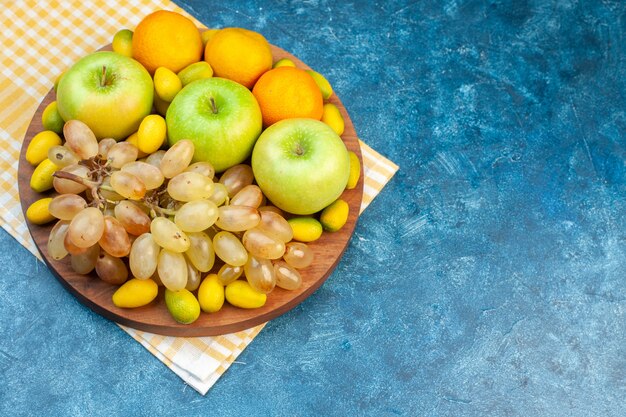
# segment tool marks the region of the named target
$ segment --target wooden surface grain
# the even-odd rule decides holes
[[[332,233],[324,232],[320,239],[309,244],[315,255],[315,262],[308,268],[300,271],[303,279],[303,284],[298,290],[288,291],[278,288],[268,295],[267,303],[262,308],[249,310],[234,307],[225,302],[224,307],[217,313],[202,313],[197,321],[189,325],[180,324],[173,320],[165,305],[162,287],[155,301],[146,306],[134,309],[124,309],[114,306],[111,300],[112,293],[119,287],[102,282],[94,273],[87,275],[80,275],[71,270],[69,256],[60,261],[54,261],[48,255],[46,246],[49,232],[55,222],[42,226],[34,225],[27,221],[30,232],[45,262],[61,284],[76,297],[79,301],[99,314],[111,320],[137,329],[165,335],[191,337],[216,335],[230,333],[246,329],[266,322],[288,311],[315,292],[324,282],[335,268],[346,248],[355,228],[362,199],[363,187],[363,175],[361,175],[357,187],[351,190],[345,190],[341,198],[348,202],[350,209],[348,221],[340,231]],[[57,98],[52,89],[46,96],[34,114],[24,139],[20,156],[18,175],[20,197],[24,213],[30,204],[40,198],[54,195],[54,191],[43,193],[34,192],[29,185],[30,178],[34,169],[24,158],[25,152],[34,135],[43,130],[41,116],[46,106]],[[342,138],[348,150],[355,152],[362,164],[362,159],[358,138],[346,109],[334,93],[329,100],[338,107],[345,121],[345,129]],[[287,57],[294,61],[299,68],[308,69],[308,66],[292,55],[278,47],[272,46],[274,61]],[[110,49],[109,45],[101,49]]]

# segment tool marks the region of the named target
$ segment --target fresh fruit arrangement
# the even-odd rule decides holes
[[[79,60],[55,81],[56,99],[42,112],[43,131],[34,136],[25,152],[25,161],[34,166],[29,187],[43,195],[26,209],[26,218],[34,225],[56,222],[48,234],[47,253],[54,260],[68,259],[75,273],[95,276],[116,288],[111,299],[116,307],[128,309],[150,305],[159,295],[160,285],[168,311],[177,322],[190,325],[203,313],[218,313],[226,302],[242,310],[263,307],[274,289],[297,290],[302,284],[301,272],[315,263],[314,253],[307,244],[343,228],[349,216],[349,205],[341,198],[344,190],[356,187],[360,174],[360,159],[343,144],[344,121],[336,105],[327,101],[334,91],[320,73],[297,68],[290,59],[279,59],[274,65],[270,46],[261,34],[240,28],[198,30],[188,18],[173,12],[159,11],[145,17],[135,30],[122,29],[112,38],[112,51],[95,52]]]

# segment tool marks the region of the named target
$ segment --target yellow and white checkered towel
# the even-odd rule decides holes
[[[21,145],[29,123],[40,102],[52,87],[55,78],[80,58],[111,42],[113,35],[121,28],[134,28],[143,17],[158,9],[172,10],[187,15],[181,8],[166,0],[115,0],[103,2],[73,0],[64,2],[28,0],[5,3],[0,11],[0,25],[3,29],[3,44],[0,50],[0,141],[2,148],[0,155],[0,216],[3,228],[36,256],[41,257],[27,229],[21,210],[17,185],[18,162]],[[204,395],[261,330],[263,324],[244,331],[215,337],[186,338],[162,336],[120,326],[124,330],[196,390]],[[398,167],[361,142],[363,156],[365,185],[361,212],[368,205],[394,174]],[[204,26],[190,16],[199,26]]]

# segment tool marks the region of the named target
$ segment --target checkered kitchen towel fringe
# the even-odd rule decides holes
[[[0,155],[0,215],[2,227],[38,258],[39,254],[29,234],[22,214],[17,187],[17,171],[20,148],[29,123],[40,102],[50,89],[56,76],[68,68],[78,59],[111,42],[112,35],[122,28],[134,28],[143,17],[158,9],[172,10],[187,15],[199,25],[203,26],[173,3],[165,0],[114,0],[106,2],[76,1],[26,1],[4,2],[0,15],[0,25],[3,29],[3,46],[0,51],[0,141],[2,148]],[[261,330],[263,325],[239,332],[215,337],[184,338],[162,336],[119,326],[185,381],[199,392],[205,394]],[[361,211],[368,205],[399,168],[362,142],[365,186]]]

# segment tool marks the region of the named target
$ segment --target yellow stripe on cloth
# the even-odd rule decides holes
[[[22,142],[32,116],[60,73],[67,69],[78,59],[111,42],[113,35],[122,28],[134,28],[143,17],[158,9],[172,10],[187,15],[199,26],[204,26],[170,1],[131,0],[127,1],[112,0],[107,2],[71,1],[28,1],[6,2],[0,12],[0,25],[3,29],[3,46],[0,50],[0,143],[2,147],[0,154],[0,216],[2,227],[31,252],[41,259],[23,218],[17,185],[18,160]],[[262,329],[264,324],[236,333],[216,337],[180,338],[157,335],[119,325],[125,331],[186,382],[203,395],[235,361],[238,356]],[[399,168],[361,141],[364,167],[364,193],[361,211],[365,209]]]

